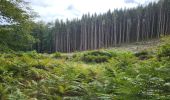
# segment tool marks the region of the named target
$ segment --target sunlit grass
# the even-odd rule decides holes
[[[117,99],[124,100],[125,98],[128,100],[136,100],[148,98],[151,99],[167,99],[170,97],[169,93],[170,87],[169,83],[170,83],[169,73],[170,69],[169,48],[168,39],[160,44],[162,45],[153,50],[149,49],[145,51],[136,52],[121,50],[112,49],[104,50],[87,51],[74,53],[70,54],[62,53],[57,53],[57,58],[55,54],[39,54],[34,51],[23,53],[25,52],[6,53],[0,54],[0,99],[3,100],[9,99],[10,100],[25,100],[36,99],[40,100],[45,99],[58,100],[62,99],[75,100],[99,99],[106,100]],[[84,55],[89,55],[98,56],[102,54],[110,56],[106,62],[88,62],[83,60]]]

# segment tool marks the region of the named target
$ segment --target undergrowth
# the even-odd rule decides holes
[[[35,51],[29,52],[2,53],[0,55],[0,100],[168,100],[170,97],[170,56],[169,54],[170,50],[170,46],[167,41],[165,44],[163,41],[163,44],[157,48],[156,52],[154,51],[148,50],[135,53],[127,51],[107,50],[91,51],[80,53],[73,54],[73,56],[66,57],[66,55],[63,56],[62,53],[48,54],[40,54]]]

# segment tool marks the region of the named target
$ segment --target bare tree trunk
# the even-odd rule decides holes
[[[114,44],[116,47],[117,43],[117,36],[116,33],[117,35],[116,28],[116,18],[114,16]]]
[[[138,16],[137,29],[137,42],[139,42],[139,38],[140,30],[140,17]]]

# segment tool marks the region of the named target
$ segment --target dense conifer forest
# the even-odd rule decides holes
[[[59,51],[60,52],[69,52],[87,50],[91,50],[95,49],[112,47],[116,46],[120,46],[121,44],[125,44],[134,42],[145,41],[152,39],[159,38],[161,34],[163,35],[167,35],[170,31],[170,1],[168,0],[161,0],[157,3],[154,2],[144,6],[139,6],[135,8],[123,9],[119,9],[112,11],[109,10],[107,13],[96,15],[98,14],[91,14],[93,15],[87,14],[83,15],[81,19],[76,19],[69,21],[68,19],[65,23],[61,20],[56,20],[52,28],[48,28],[49,26],[47,25],[45,30],[51,33],[44,34],[44,38],[43,39],[42,33],[44,29],[43,28],[41,33],[41,31],[37,32],[36,31],[34,35],[39,37],[41,40],[40,44],[35,45],[35,49],[40,52],[48,51],[51,52]],[[46,41],[46,35],[50,35]],[[47,51],[45,44],[49,46]],[[47,42],[50,38],[50,42],[51,43]],[[47,30],[50,29],[49,31]]]

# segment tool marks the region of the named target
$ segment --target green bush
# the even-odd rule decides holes
[[[44,57],[39,53],[35,52],[37,51],[32,51],[30,52],[26,52],[26,56],[27,55],[31,57],[36,59],[40,59]]]
[[[2,44],[0,44],[0,45],[0,53],[7,53],[12,52],[14,51],[7,46]]]
[[[141,60],[145,60],[151,58],[151,56],[148,51],[144,51],[146,50],[142,51],[141,51],[134,54],[134,55],[140,59]]]
[[[73,54],[72,59],[72,61],[80,61],[82,57],[82,54],[78,53],[77,54]]]
[[[94,62],[99,63],[106,62],[113,56],[111,54],[107,52],[97,51],[92,51],[94,52],[90,52],[85,54],[84,55],[82,59],[83,61],[88,62]]]
[[[112,57],[112,56],[109,52],[101,51],[91,51],[93,52],[89,52],[88,55],[99,56],[103,56]]]
[[[169,58],[170,58],[170,44],[168,43],[166,44],[165,44],[161,46],[160,47],[158,51],[158,58],[164,57]]]
[[[55,58],[60,58],[61,57],[61,53],[60,52],[56,52],[54,55]]]

